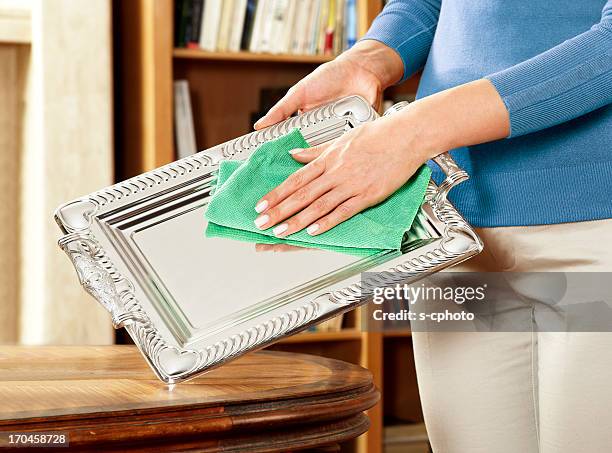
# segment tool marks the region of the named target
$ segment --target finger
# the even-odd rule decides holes
[[[325,167],[325,163],[321,160],[316,160],[301,168],[292,174],[282,183],[259,200],[256,204],[255,211],[261,214],[265,212],[278,204],[298,190],[323,174]],[[263,222],[260,219],[259,223]],[[261,215],[258,219],[262,217]]]
[[[289,89],[287,93],[261,118],[254,124],[254,129],[258,130],[275,124],[288,118],[295,112],[302,107],[303,99],[303,91],[300,85],[298,84]]]
[[[309,234],[314,236],[325,232],[337,225],[347,220],[369,206],[361,197],[352,197],[337,206],[333,211],[310,224],[306,230]]]
[[[295,246],[287,244],[274,244],[270,250],[270,251],[275,252],[280,252],[284,253],[289,252],[297,252],[307,250],[307,248]]]
[[[323,175],[308,184],[298,189],[293,193],[275,206],[271,207],[256,219],[255,224],[260,229],[266,229],[278,224],[306,207],[330,190],[333,186],[333,181]]]
[[[256,243],[255,246],[255,251],[258,252],[266,252],[273,251],[273,244]]]
[[[293,158],[295,160],[302,163],[308,163],[312,161],[322,154],[333,142],[330,141],[326,143],[315,146],[308,148],[300,148],[294,149],[289,152]]]
[[[313,222],[331,212],[340,205],[351,197],[350,192],[337,188],[326,193],[315,200],[295,216],[280,225],[273,230],[274,234],[278,237],[285,237],[301,230],[312,224]]]

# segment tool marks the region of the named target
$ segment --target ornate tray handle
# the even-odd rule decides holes
[[[114,328],[118,329],[135,323],[148,324],[147,316],[138,311],[127,311],[125,298],[132,293],[131,284],[124,278],[114,278],[108,270],[103,267],[97,255],[98,249],[97,242],[85,234],[71,233],[59,239],[58,244],[71,260],[77,273],[80,282],[84,289],[98,301],[110,314]]]
[[[449,153],[445,152],[433,158],[433,160],[441,169],[445,173],[446,178],[439,186],[437,192],[433,197],[432,201],[435,206],[438,207],[442,206],[445,202],[448,194],[451,189],[460,183],[470,178],[469,177],[468,173],[461,169],[454,160]],[[402,102],[396,103],[384,112],[384,116],[387,116],[405,108],[409,106],[409,102],[403,100]]]

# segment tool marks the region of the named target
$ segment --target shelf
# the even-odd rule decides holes
[[[279,342],[284,344],[291,343],[325,342],[326,341],[340,341],[361,340],[361,332],[356,329],[343,329],[343,330],[332,332],[303,332],[283,339]]]
[[[247,52],[211,52],[198,49],[180,48],[173,49],[173,57],[177,59],[191,59],[206,60],[229,61],[257,62],[309,64],[321,64],[333,60],[334,56],[330,55],[297,55],[257,53]]]
[[[412,335],[411,331],[401,330],[393,331],[395,330],[391,330],[389,331],[385,331],[384,333],[384,337],[387,338],[394,338],[411,337]]]

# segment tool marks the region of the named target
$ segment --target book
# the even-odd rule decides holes
[[[308,25],[306,29],[306,35],[302,50],[302,54],[313,54],[313,46],[316,39],[316,30],[318,22],[319,13],[320,13],[321,0],[311,0],[310,14],[308,20]]]
[[[269,47],[268,51],[275,54],[283,53],[284,44],[283,42],[285,27],[288,21],[289,6],[290,0],[273,0],[273,5],[270,17],[270,34]]]
[[[337,0],[336,5],[336,21],[334,33],[333,53],[337,55],[341,53],[344,47],[343,38],[344,40],[344,31],[345,29],[344,24],[346,8],[346,0]]]
[[[241,47],[241,41],[247,8],[247,0],[234,0],[234,10],[230,30],[230,36],[228,50],[235,52],[239,51]]]
[[[265,0],[264,3],[265,8],[263,11],[263,17],[261,25],[261,32],[259,36],[258,48],[258,52],[270,52],[271,48],[272,37],[272,33],[274,22],[274,12],[279,1],[280,0]]]
[[[193,119],[189,89],[189,85],[187,80],[176,80],[173,85],[174,89],[174,112],[175,134],[177,153],[179,159],[193,154],[197,152]]]
[[[191,0],[177,0],[175,7],[175,45],[178,47],[186,47],[188,38],[190,34],[191,23],[190,18]]]
[[[222,0],[206,0],[204,4],[203,19],[201,27],[200,39],[199,43],[201,48],[208,51],[215,51],[217,48],[217,41],[222,10]]]
[[[288,7],[286,13],[286,19],[282,27],[281,33],[279,38],[277,41],[278,43],[276,49],[277,53],[286,54],[290,53],[292,42],[292,38],[294,31],[294,26],[296,19],[297,2],[294,0],[289,0]]]
[[[256,10],[254,23],[249,48],[250,52],[258,52],[259,50],[260,37],[262,33],[262,29],[265,11],[270,0],[258,0]]]
[[[333,53],[335,29],[336,23],[336,0],[329,0],[327,26],[325,31],[324,40],[324,54],[328,55]]]
[[[355,44],[357,40],[357,9],[356,0],[346,0],[346,15],[345,19],[346,39],[344,50],[351,48]]]
[[[298,3],[296,7],[296,20],[294,26],[294,32],[292,41],[291,52],[293,54],[302,54],[303,50],[306,32],[307,32],[308,22],[310,15],[311,0],[296,0]]]
[[[231,30],[231,26],[233,18],[234,6],[234,0],[224,0],[223,3],[219,33],[217,41],[217,50],[223,52],[228,50]]]
[[[203,9],[204,0],[191,0],[190,19],[190,34],[187,41],[186,46],[189,48],[199,48],[199,41],[201,30],[202,13]]]
[[[325,38],[327,29],[328,19],[330,11],[330,0],[322,0],[320,13],[319,20],[317,28],[317,31],[314,54],[324,54],[325,46]]]
[[[175,41],[177,47],[201,48],[208,51],[235,52],[246,50],[256,53],[311,55],[338,54],[355,44],[361,24],[358,10],[364,7],[363,0],[175,0]]]
[[[243,50],[248,50],[252,34],[253,27],[255,19],[255,15],[257,6],[257,0],[247,0],[246,11],[241,40],[241,44],[240,48]],[[293,1],[290,3],[294,3]]]

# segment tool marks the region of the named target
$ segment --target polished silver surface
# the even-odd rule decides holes
[[[314,145],[335,139],[345,132],[377,118],[376,112],[361,97],[351,96],[326,105],[260,131],[254,132],[63,205],[56,210],[55,218],[63,233],[59,245],[72,261],[81,284],[110,313],[114,328],[125,327],[158,377],[167,384],[181,382],[243,354],[305,329],[315,323],[368,302],[372,285],[420,277],[460,262],[480,252],[483,243],[446,198],[447,191],[468,177],[447,154],[435,159],[448,177],[439,187],[431,182],[423,205],[401,251],[385,251],[363,258],[327,251],[308,249],[278,253],[259,251],[254,244],[204,236],[206,225],[204,214],[214,184],[218,164],[223,158],[244,159],[262,143],[299,128],[309,144]],[[362,282],[359,275],[365,271],[377,273],[374,281]],[[396,105],[393,112],[405,106]]]

